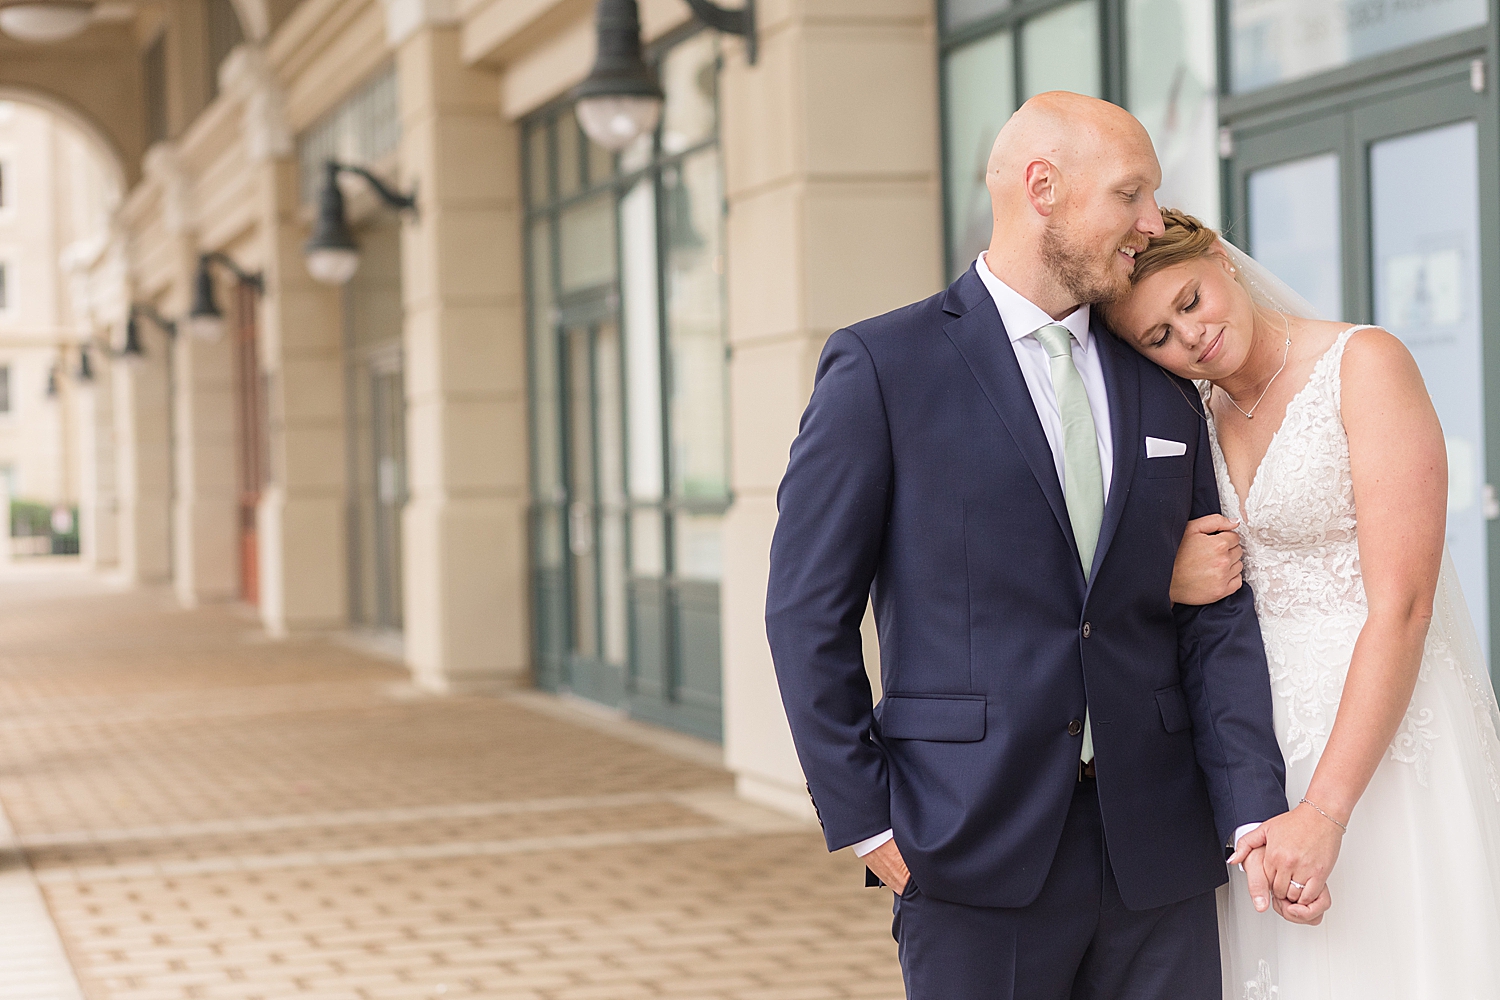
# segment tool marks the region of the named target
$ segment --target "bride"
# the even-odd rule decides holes
[[[1292,290],[1188,214],[1165,211],[1166,232],[1137,257],[1130,294],[1106,308],[1107,321],[1118,336],[1164,369],[1201,384],[1224,515],[1189,525],[1174,577],[1174,601],[1206,604],[1239,587],[1239,558],[1254,595],[1270,666],[1277,734],[1286,761],[1289,811],[1242,835],[1234,858],[1247,869],[1220,897],[1225,1000],[1479,1000],[1500,995],[1500,714],[1476,636],[1445,549],[1446,467],[1444,437],[1420,373],[1401,341],[1379,328],[1323,321]]]

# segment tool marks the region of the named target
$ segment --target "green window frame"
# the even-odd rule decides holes
[[[938,13],[946,266],[952,278],[967,268],[988,242],[990,211],[983,181],[989,146],[1012,111],[1032,95],[1050,89],[1075,90],[1116,103],[1139,115],[1155,142],[1164,172],[1161,202],[1196,213],[1214,226],[1220,221],[1221,177],[1216,144],[1220,51],[1217,5],[1198,0],[937,0]]]
[[[723,177],[719,148],[717,39],[712,33],[689,29],[649,49],[669,97],[657,132],[616,156],[591,143],[578,126],[570,103],[562,100],[531,114],[522,123],[531,423],[533,658],[539,687],[575,693],[625,710],[637,717],[717,740],[722,734],[719,578],[720,525],[729,505]]]

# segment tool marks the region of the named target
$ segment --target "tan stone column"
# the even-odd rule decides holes
[[[518,130],[500,117],[498,80],[493,74],[462,66],[458,30],[405,2],[389,7],[401,90],[403,184],[417,187],[418,212],[403,230],[404,337],[410,498],[403,516],[406,655],[418,683],[437,690],[511,685],[528,667],[526,497],[528,476]]]
[[[173,444],[174,448],[173,575],[177,598],[184,607],[235,598],[238,593],[237,480],[234,379],[232,346],[227,336],[215,342],[193,338],[181,323],[173,348]]]
[[[115,362],[110,369],[116,445],[116,477],[119,501],[119,566],[124,580],[136,583],[162,583],[171,577],[171,464],[167,342],[165,337],[142,319],[141,334],[147,354],[135,363]],[[123,330],[113,338],[117,346],[124,343]]]
[[[255,192],[265,287],[259,310],[258,349],[270,466],[257,509],[257,545],[261,619],[272,636],[298,630],[343,627],[347,622],[344,389],[340,290],[315,282],[307,272],[301,249],[308,235],[300,216],[298,167],[284,117],[284,98],[260,49],[244,45],[227,61],[220,79],[243,100],[245,148],[255,170]]]
[[[318,284],[308,275],[301,250],[307,234],[298,217],[298,175],[294,159],[275,156],[258,165],[257,185],[266,250],[265,271],[267,291],[261,305],[260,356],[265,385],[270,459],[269,481],[262,492],[257,513],[261,617],[268,631],[277,636],[300,629],[342,627],[347,620],[344,430],[344,388],[339,290]]]
[[[775,494],[824,342],[834,329],[930,295],[942,285],[937,75],[931,0],[771,0],[762,4],[760,65],[749,68],[738,50],[727,59],[723,90],[724,144],[729,202],[728,239],[734,505],[727,516],[723,598],[726,761],[743,796],[796,813],[812,814],[777,689],[765,635],[764,610],[769,546],[776,519]]]

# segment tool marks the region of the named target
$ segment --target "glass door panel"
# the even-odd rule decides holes
[[[624,696],[624,669],[628,656],[626,585],[626,539],[623,413],[618,329],[612,322],[565,328],[562,336],[567,368],[567,433],[570,645],[567,684],[576,693],[607,704],[619,704]]]
[[[403,628],[402,550],[401,517],[407,494],[405,430],[404,381],[398,355],[396,366],[379,368],[373,374],[373,420],[376,484],[375,525],[375,607],[377,628],[396,630]]]
[[[1369,194],[1374,321],[1401,338],[1418,362],[1444,428],[1447,445],[1449,477],[1447,539],[1469,605],[1487,650],[1487,525],[1484,509],[1485,461],[1477,123],[1462,121],[1370,143],[1369,150]],[[1441,192],[1438,197],[1412,197],[1418,191]]]
[[[571,653],[576,657],[594,659],[599,654],[599,581],[595,563],[598,531],[595,514],[595,469],[597,460],[594,423],[592,417],[593,398],[592,337],[589,328],[575,328],[565,332],[568,373],[569,434],[568,439],[569,495],[569,545],[571,557]]]
[[[1341,231],[1340,155],[1325,153],[1255,170],[1248,175],[1249,253],[1313,304],[1319,316],[1332,319],[1343,317],[1343,257]]]

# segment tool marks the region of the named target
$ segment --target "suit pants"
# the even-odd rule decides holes
[[[1038,899],[1021,909],[976,907],[928,898],[911,881],[895,902],[893,928],[909,1000],[1222,1000],[1216,900],[1213,892],[1156,909],[1132,912],[1122,902],[1108,859],[1094,779],[1079,781],[1051,870]]]

